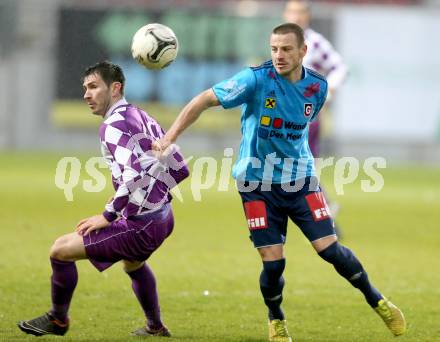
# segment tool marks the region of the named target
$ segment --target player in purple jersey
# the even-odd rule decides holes
[[[49,334],[64,335],[69,327],[68,309],[78,280],[76,260],[88,259],[100,272],[119,261],[123,261],[123,268],[132,280],[132,288],[146,316],[147,324],[131,334],[138,335],[170,336],[170,332],[161,320],[156,281],[153,272],[145,262],[172,232],[174,223],[169,190],[188,176],[189,172],[181,154],[175,150],[159,161],[151,152],[152,142],[162,137],[164,132],[156,121],[142,110],[128,103],[123,96],[125,79],[121,68],[109,62],[102,62],[86,69],[83,80],[84,98],[93,114],[104,117],[99,131],[102,153],[111,171],[115,194],[107,204],[103,213],[81,220],[78,224],[75,232],[64,235],[57,239],[50,250],[50,259],[52,268],[51,287],[52,308],[42,316],[18,323],[19,328],[26,333],[38,336]]]
[[[311,14],[310,13],[310,2],[307,0],[289,0],[286,3],[283,15],[286,22],[291,22],[300,25],[304,30],[305,41],[308,47],[308,51],[303,61],[303,65],[325,76],[328,83],[328,92],[327,101],[333,96],[335,92],[343,83],[347,75],[347,68],[338,52],[334,48],[330,42],[322,35],[309,27]],[[316,159],[319,155],[319,143],[320,131],[319,120],[309,126],[309,143],[312,153]]]

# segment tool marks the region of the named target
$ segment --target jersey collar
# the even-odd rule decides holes
[[[302,65],[302,72],[301,79],[295,82],[292,82],[286,78],[281,75],[277,74],[281,80],[282,79],[285,82],[291,85],[295,85],[293,86],[299,85],[305,80],[308,78],[309,74],[307,70],[308,69],[303,66],[305,65]]]
[[[125,98],[126,97],[122,97],[122,98],[113,104],[106,113],[104,117],[104,119],[106,119],[110,116],[111,116],[113,112],[117,107],[122,106],[128,104],[128,103]]]

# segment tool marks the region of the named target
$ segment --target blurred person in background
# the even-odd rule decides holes
[[[303,61],[303,65],[308,68],[312,69],[326,77],[328,84],[328,92],[327,101],[322,112],[328,111],[328,102],[334,95],[337,90],[343,83],[347,75],[347,68],[340,55],[326,38],[321,34],[315,31],[309,27],[311,18],[310,1],[306,0],[290,0],[286,2],[283,15],[285,22],[295,23],[303,28],[307,47],[307,53]],[[321,113],[320,117],[309,125],[309,145],[312,153],[315,158],[320,157],[320,148],[321,126],[320,119],[323,113]],[[334,219],[339,211],[339,205],[335,202],[329,202],[329,206]],[[338,234],[338,236],[341,240],[341,229],[335,224],[335,229]]]
[[[231,172],[236,180],[252,242],[262,261],[262,270],[259,280],[261,293],[268,310],[269,342],[292,342],[281,305],[283,298],[284,279],[283,274],[286,264],[284,249],[289,218],[298,226],[321,258],[334,266],[335,270],[353,286],[361,291],[369,305],[374,309],[395,336],[405,333],[406,323],[402,312],[373,287],[364,268],[352,251],[338,242],[332,219],[316,176],[313,156],[308,145],[308,123],[316,119],[326,99],[327,91],[327,82],[323,76],[303,66],[302,61],[307,52],[302,27],[292,23],[287,23],[274,28],[270,37],[271,59],[257,67],[246,68],[231,78],[223,81],[195,96],[182,110],[164,137],[153,143],[152,147],[159,155],[164,154],[186,128],[196,121],[207,108],[221,105],[224,109],[242,106],[242,138],[239,155]]]
[[[118,261],[122,261],[124,270],[131,279],[134,293],[145,314],[147,324],[131,333],[140,336],[170,336],[170,332],[161,320],[159,303],[155,277],[151,269],[145,262],[173,231],[174,221],[169,190],[188,176],[189,172],[179,152],[168,154],[171,168],[163,168],[164,164],[159,165],[151,151],[152,141],[161,138],[164,133],[157,121],[145,112],[126,101],[124,94],[125,77],[121,68],[117,65],[104,61],[86,69],[83,77],[84,99],[93,114],[104,117],[99,131],[102,154],[111,171],[115,193],[105,206],[104,213],[80,220],[76,228],[76,232],[65,234],[56,240],[50,249],[50,260],[52,268],[51,287],[52,308],[43,315],[33,319],[18,322],[18,326],[23,332],[37,336],[48,335],[63,335],[68,331],[69,325],[68,313],[73,294],[78,281],[76,261],[88,259],[97,270],[102,272]]]

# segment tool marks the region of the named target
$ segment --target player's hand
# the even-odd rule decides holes
[[[167,140],[166,136],[158,140],[152,142],[152,150],[155,157],[159,159],[164,155],[170,150],[169,148],[172,144],[172,143],[168,138]]]
[[[101,213],[100,215],[96,215],[82,220],[77,224],[76,231],[78,234],[84,236],[95,230],[106,227],[110,224],[109,223]]]

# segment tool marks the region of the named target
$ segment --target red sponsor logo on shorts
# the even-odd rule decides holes
[[[307,202],[312,215],[315,222],[323,220],[331,218],[330,217],[330,212],[328,208],[327,204],[322,192],[315,192],[305,196],[305,198]]]
[[[251,202],[245,202],[244,205],[245,213],[247,220],[249,230],[263,229],[268,228],[267,221],[266,205],[264,201],[253,201]]]

